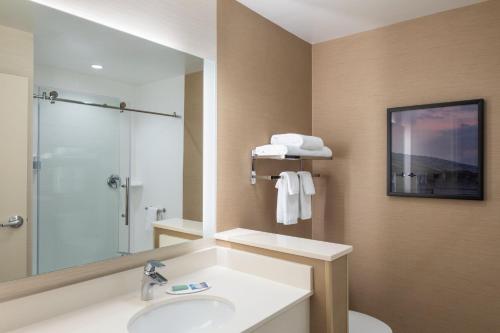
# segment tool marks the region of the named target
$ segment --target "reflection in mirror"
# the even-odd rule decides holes
[[[202,59],[42,6],[29,1],[0,0],[0,97],[3,102],[0,113],[0,152],[2,156],[0,199],[0,282],[53,271],[178,243],[202,237],[203,65]],[[8,218],[15,215],[24,216],[24,223],[20,226],[17,220]]]

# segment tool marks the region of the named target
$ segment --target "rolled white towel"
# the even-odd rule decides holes
[[[319,150],[324,147],[324,143],[322,139],[318,137],[314,136],[309,136],[300,134],[292,133],[286,134],[280,134],[272,135],[270,143],[276,145],[280,145],[292,146],[307,150]]]
[[[332,151],[328,147],[324,147],[319,150],[310,150],[302,149],[294,146],[278,145],[271,144],[267,145],[261,146],[255,148],[255,154],[259,156],[264,156],[270,158],[281,158],[285,155],[297,156],[308,157],[321,157],[328,158],[332,157]]]

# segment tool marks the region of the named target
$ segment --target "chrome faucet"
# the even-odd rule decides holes
[[[168,280],[159,273],[154,270],[159,267],[164,267],[165,265],[159,261],[152,260],[147,262],[144,268],[144,273],[142,278],[141,293],[141,300],[146,301],[152,300],[154,296],[153,291],[153,287],[156,285],[165,285]]]

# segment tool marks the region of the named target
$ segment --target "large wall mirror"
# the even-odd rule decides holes
[[[188,54],[25,0],[0,0],[0,152],[1,156],[0,197],[0,282],[46,273],[190,241],[203,237],[204,60]]]

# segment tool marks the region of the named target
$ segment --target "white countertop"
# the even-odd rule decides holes
[[[215,236],[216,239],[256,247],[287,253],[300,256],[328,261],[332,261],[348,254],[353,250],[352,246],[308,239],[289,236],[252,230],[240,228],[230,230],[218,233]]]
[[[164,262],[167,266],[159,271],[170,280],[166,286],[156,287],[154,301],[145,302],[140,300],[139,290],[141,275],[141,268],[117,274],[117,283],[124,278],[123,274],[137,274],[137,290],[70,312],[12,331],[18,333],[85,333],[89,332],[96,333],[105,332],[126,333],[129,321],[134,315],[148,307],[178,299],[214,297],[223,299],[234,305],[236,310],[232,318],[225,324],[224,328],[218,328],[217,333],[247,332],[269,321],[312,295],[312,267],[220,247],[215,247],[169,260]],[[171,285],[207,281],[211,289],[195,295],[169,295],[165,292]],[[171,277],[175,272],[182,272],[181,276]],[[101,293],[93,283],[93,292]],[[194,268],[197,270],[187,273],[186,271]],[[67,292],[72,292],[69,286]]]
[[[160,228],[179,232],[186,233],[203,237],[203,223],[198,221],[189,220],[180,218],[171,218],[169,219],[153,222],[153,227]]]

